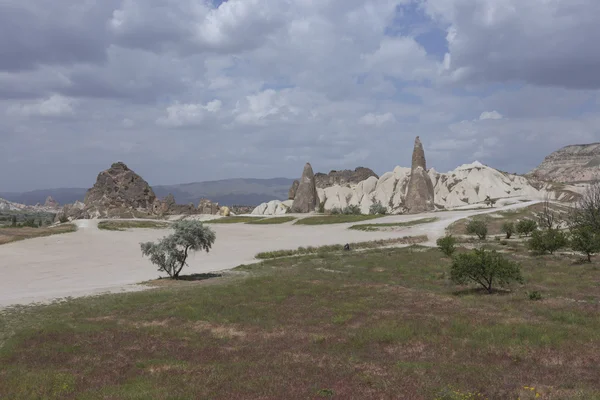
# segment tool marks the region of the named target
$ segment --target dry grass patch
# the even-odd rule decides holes
[[[421,224],[432,223],[439,219],[435,217],[430,218],[424,218],[411,221],[396,223],[365,224],[353,225],[347,229],[366,231],[392,231],[401,228],[409,227]]]
[[[101,221],[98,225],[98,229],[104,230],[117,231],[124,231],[128,229],[166,229],[170,227],[170,223],[144,220],[111,220],[107,221]]]
[[[33,228],[31,227],[21,227],[17,228],[11,227],[6,227],[0,228],[0,245],[12,242],[34,238],[40,237],[44,237],[59,234],[69,233],[77,231],[77,226],[73,224],[62,224],[57,226]]]
[[[295,222],[294,225],[323,225],[332,224],[349,223],[370,220],[383,217],[383,215],[354,215],[337,214],[333,215],[324,215],[302,218]]]

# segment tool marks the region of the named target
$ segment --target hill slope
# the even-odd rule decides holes
[[[566,146],[548,155],[539,166],[527,174],[541,180],[566,183],[585,182],[600,179],[600,143],[591,143],[593,144],[572,145]]]

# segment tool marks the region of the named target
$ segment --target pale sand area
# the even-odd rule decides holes
[[[168,234],[168,230],[137,229],[120,232],[98,230],[96,220],[85,220],[76,222],[80,227],[77,232],[27,240],[0,246],[0,307],[18,304],[26,304],[68,297],[75,297],[108,292],[119,292],[146,288],[135,284],[154,279],[160,276],[155,267],[141,255],[139,243],[158,239]],[[437,238],[444,235],[445,228],[454,221],[471,215],[524,207],[536,202],[528,202],[483,210],[451,211],[412,215],[389,216],[360,223],[380,223],[401,222],[430,217],[440,218],[436,222],[405,228],[399,231],[367,232],[346,229],[352,224],[342,224],[311,226],[293,225],[289,223],[277,225],[221,224],[210,225],[217,235],[217,239],[210,253],[200,252],[192,255],[183,274],[214,272],[230,269],[242,264],[256,263],[255,255],[260,252],[311,246],[330,245],[426,234],[429,238],[428,245],[434,245]]]

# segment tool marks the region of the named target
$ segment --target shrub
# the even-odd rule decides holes
[[[59,222],[61,223],[65,223],[69,221],[68,217],[64,214],[61,214],[59,217]]]
[[[530,300],[534,301],[541,300],[542,298],[542,296],[540,292],[538,291],[531,291],[533,292],[528,292],[528,296]]]
[[[332,208],[329,212],[329,214],[333,215],[337,215],[342,214],[342,210],[339,208],[337,207]]]
[[[484,240],[486,238],[488,231],[487,222],[483,220],[477,219],[473,219],[467,224],[466,231],[467,234],[476,235],[480,240]]]
[[[156,243],[152,242],[141,243],[141,248],[143,256],[148,256],[153,264],[157,265],[159,271],[164,271],[173,279],[178,279],[180,272],[185,265],[190,252],[201,250],[209,251],[216,238],[215,233],[208,227],[198,221],[183,220],[173,223],[174,233],[165,237]]]
[[[502,227],[502,233],[503,231],[506,235],[506,239],[510,239],[515,230],[515,226],[513,222],[505,222]]]
[[[319,205],[318,212],[320,213],[324,213],[325,211],[325,202],[323,201],[319,203]]]
[[[566,235],[557,229],[549,229],[545,231],[534,231],[531,238],[528,242],[529,249],[540,253],[548,252],[552,254],[557,250],[566,246],[568,242]]]
[[[488,195],[484,201],[486,205],[490,206],[488,207],[493,207],[495,205],[496,201],[496,200],[493,199]]]
[[[383,215],[387,214],[387,208],[380,203],[381,202],[376,202],[371,205],[369,210],[369,214],[374,215]]]
[[[505,286],[513,282],[523,283],[520,265],[503,257],[502,255],[494,250],[490,252],[484,249],[476,249],[468,253],[459,254],[454,257],[450,272],[451,279],[454,283],[461,284],[465,284],[472,281],[480,285],[489,292],[492,292],[494,285]]]
[[[349,205],[342,210],[342,214],[347,215],[361,215],[362,213],[359,205]]]
[[[537,228],[537,224],[535,221],[528,219],[523,219],[518,222],[516,226],[516,230],[519,235],[524,236],[528,236],[534,232]]]
[[[451,257],[454,253],[456,249],[455,247],[456,241],[456,239],[451,235],[447,235],[447,236],[440,238],[437,239],[436,243],[439,249],[447,256]]]
[[[571,248],[576,251],[586,254],[588,262],[591,262],[591,256],[596,253],[600,252],[600,234],[594,230],[589,226],[575,226],[571,228]]]

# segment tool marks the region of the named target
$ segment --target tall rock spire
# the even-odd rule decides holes
[[[409,213],[414,214],[434,210],[434,188],[426,169],[426,161],[423,147],[418,135],[415,140],[414,148],[412,158],[411,175],[405,200],[405,205]]]
[[[318,197],[316,188],[315,177],[310,163],[306,163],[304,170],[295,194],[293,203],[291,208],[292,212],[299,213],[305,213],[314,212],[318,204]]]

